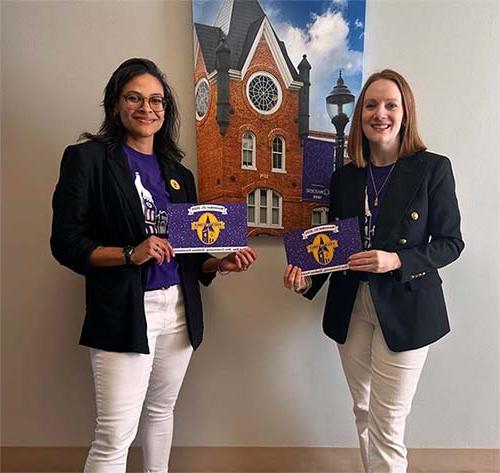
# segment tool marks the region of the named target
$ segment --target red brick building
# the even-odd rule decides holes
[[[302,201],[302,139],[309,135],[309,76],[310,66],[305,56],[296,70],[288,56],[284,43],[280,41],[257,0],[225,0],[214,26],[195,24],[195,78],[199,196],[201,202],[246,202],[248,207],[248,219],[249,235],[267,234],[278,235],[293,229],[312,226],[314,208],[318,208],[314,217],[317,224],[325,213],[324,207]]]

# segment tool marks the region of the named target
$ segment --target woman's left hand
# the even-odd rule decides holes
[[[220,263],[219,268],[223,272],[237,272],[246,271],[253,263],[256,259],[256,253],[252,248],[248,247],[247,248],[231,253],[223,258]]]
[[[391,252],[387,252],[380,250],[370,250],[353,254],[349,258],[348,262],[350,270],[357,271],[362,271],[374,273],[384,273],[401,268],[401,262],[397,253]]]

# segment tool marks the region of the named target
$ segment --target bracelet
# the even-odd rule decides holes
[[[217,267],[217,272],[222,275],[226,275],[230,273],[230,271],[224,271],[222,268],[222,264],[225,258],[226,258],[225,256],[219,260]]]

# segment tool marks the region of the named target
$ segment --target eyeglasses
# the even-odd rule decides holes
[[[138,109],[143,106],[145,101],[147,101],[151,109],[156,112],[162,112],[165,108],[166,102],[165,98],[159,95],[154,95],[149,97],[145,97],[139,94],[133,93],[122,95],[125,100],[128,106],[133,109]]]

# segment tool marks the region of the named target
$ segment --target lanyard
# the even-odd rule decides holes
[[[372,214],[369,205],[367,186],[365,186],[365,207],[364,230],[364,238],[363,245],[365,250],[371,249],[372,245],[372,238],[374,233],[375,227],[372,228]]]

